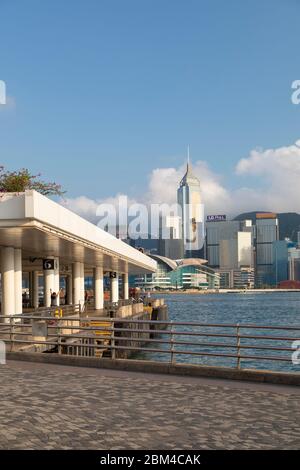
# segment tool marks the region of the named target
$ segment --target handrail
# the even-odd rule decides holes
[[[132,323],[147,324],[152,323],[156,325],[180,325],[208,327],[221,327],[228,328],[226,327],[236,328],[237,324],[208,323],[167,321],[168,320],[141,320],[133,318],[125,318],[95,317],[80,318],[81,321],[100,321],[116,323]],[[271,329],[288,330],[300,330],[300,324],[295,326],[279,325],[271,325],[249,324],[244,324],[239,323],[239,328]],[[25,314],[16,314],[14,315],[0,315],[0,318],[6,319],[15,318],[25,318],[32,319],[33,315]],[[45,312],[51,308],[54,310],[64,307],[62,306],[60,307],[53,307],[45,308]],[[40,316],[41,320],[49,319],[53,319],[56,317],[48,317]],[[66,320],[74,320],[74,316],[69,317],[62,317]],[[39,319],[39,315],[34,315],[34,318]],[[32,311],[37,313],[41,311],[38,310],[36,311]]]
[[[97,350],[110,352],[112,358],[121,356],[127,352],[149,352],[164,354],[172,364],[180,356],[191,357],[200,356],[237,359],[235,367],[240,368],[243,360],[286,362],[291,362],[291,357],[273,352],[292,353],[295,349],[292,343],[300,338],[300,325],[279,325],[233,324],[208,323],[184,321],[142,320],[134,318],[82,317],[78,316],[79,306],[70,306],[75,315],[59,316],[53,314],[63,307],[51,307],[36,311],[31,314],[7,315],[0,315],[0,339],[10,344],[11,350],[18,349],[23,345],[42,345],[46,348],[58,347],[58,354],[68,354],[69,348],[78,348],[79,355],[95,355]],[[47,334],[44,339],[32,337],[32,329],[35,322],[41,322],[46,326]],[[280,332],[292,332],[292,335],[280,334]],[[274,334],[271,330],[279,332]]]

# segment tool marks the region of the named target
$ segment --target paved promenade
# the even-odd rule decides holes
[[[61,366],[10,361],[6,366],[0,366],[0,449],[7,449],[274,449],[300,449],[300,388],[241,383],[199,378],[175,377]]]

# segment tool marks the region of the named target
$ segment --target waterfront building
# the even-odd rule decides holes
[[[60,291],[62,277],[66,288],[64,302],[69,305],[84,305],[85,297],[85,278],[89,276],[93,277],[95,310],[102,310],[104,305],[104,278],[105,274],[109,277],[110,293],[110,300],[116,304],[120,298],[127,300],[129,295],[128,278],[130,274],[149,273],[156,271],[156,261],[149,257],[62,206],[35,191],[30,190],[23,193],[14,193],[2,194],[0,202],[0,236],[1,258],[1,314],[7,316],[23,313],[23,285],[26,277],[29,288],[29,307],[36,310],[40,305],[40,288],[42,284],[42,304],[48,308],[51,304],[51,293]],[[57,297],[58,305],[61,299]]]
[[[272,270],[274,274],[275,279],[274,281],[277,286],[279,282],[284,281],[289,279],[288,252],[289,244],[289,240],[279,240],[273,242],[273,266]]]
[[[254,288],[254,269],[253,246],[253,228],[251,220],[238,221],[234,220],[230,221],[226,220],[225,216],[208,216],[206,227],[206,251],[209,265],[217,270],[220,276],[220,286],[223,288]]]
[[[200,257],[204,255],[204,216],[201,192],[200,181],[194,174],[192,170],[191,165],[188,160],[186,172],[180,183],[180,185],[177,191],[177,201],[182,210],[182,234],[184,245],[184,254],[186,258]]]
[[[174,259],[180,259],[184,257],[184,249],[182,233],[182,221],[181,217],[177,216],[162,216],[160,219],[160,233],[158,247],[158,254],[167,258]]]
[[[257,287],[270,286],[274,286],[276,283],[276,276],[274,270],[274,260],[273,243],[279,239],[279,227],[277,215],[273,213],[257,213],[256,216],[255,245],[256,271],[256,283]]]
[[[216,271],[219,273],[220,279],[220,288],[227,289],[250,289],[254,288],[255,282],[255,271],[253,267],[243,267],[239,269],[233,269],[221,268]]]
[[[296,243],[292,241],[288,238],[284,239],[286,240],[282,240],[273,242],[273,271],[275,279],[275,286],[285,281],[300,281],[300,249],[296,247]]]
[[[300,249],[295,246],[295,243],[294,245],[289,247],[288,252],[288,279],[294,281],[300,281]]]
[[[212,221],[208,218],[206,222],[206,257],[208,260],[208,265],[215,268],[220,268],[220,255],[219,250],[220,240],[228,239],[232,239],[235,233],[239,230],[240,224],[238,221]]]
[[[251,220],[239,221],[233,220],[227,221],[226,219],[219,221],[215,221],[209,215],[206,224],[206,257],[208,260],[208,265],[214,268],[229,267],[232,269],[242,265],[250,266],[253,265],[252,257],[253,245],[253,228]],[[243,233],[248,233],[248,235],[243,235]],[[221,254],[220,251],[220,243],[221,245]],[[244,257],[245,262],[242,261]]]
[[[239,231],[234,234],[234,238],[226,240],[220,240],[219,248],[220,264],[220,268],[238,269],[242,267],[253,267],[252,232],[241,232]]]
[[[219,274],[213,269],[207,266],[207,261],[199,258],[193,258],[178,260],[175,261],[165,257],[157,255],[150,255],[157,263],[157,269],[155,273],[135,276],[130,279],[131,285],[133,287],[138,287],[143,290],[168,289],[218,289],[220,285]]]

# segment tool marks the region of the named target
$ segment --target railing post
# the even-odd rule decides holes
[[[114,359],[116,358],[115,340],[114,338],[115,334],[114,329],[114,323],[112,320],[111,325],[112,330],[111,333],[111,358]]]
[[[241,346],[240,339],[240,325],[239,322],[236,326],[237,342],[237,368],[240,369],[241,360],[240,355],[240,344]]]
[[[173,321],[171,321],[171,329],[170,342],[171,362],[172,363],[176,362],[174,360],[175,355],[174,346],[174,334]]]
[[[62,338],[61,334],[62,332],[61,321],[60,319],[56,320],[58,321],[58,326],[57,324],[58,328],[58,354],[62,354],[62,349],[61,336]]]

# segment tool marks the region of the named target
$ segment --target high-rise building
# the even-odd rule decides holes
[[[159,237],[158,250],[158,254],[167,258],[174,259],[172,260],[181,259],[184,257],[184,250],[182,234],[182,222],[181,217],[177,216],[169,216],[162,216],[160,219]]]
[[[273,271],[275,279],[274,283],[277,285],[285,281],[291,280],[292,281],[300,281],[300,249],[296,247],[296,243],[292,241],[288,238],[284,239],[286,240],[282,240],[273,242]]]
[[[274,276],[274,284],[276,285],[280,282],[288,280],[289,277],[288,272],[288,251],[289,247],[288,240],[278,240],[273,242],[273,267],[272,271]]]
[[[252,232],[246,232],[238,231],[233,238],[226,240],[220,240],[219,248],[220,256],[220,268],[239,269],[243,267],[253,267],[252,235]]]
[[[220,285],[225,288],[231,288],[248,289],[254,287],[253,247],[253,238],[251,221],[244,221],[239,224],[239,231],[234,230],[238,228],[236,224],[227,225],[227,230],[219,232],[223,239],[219,240],[219,261]],[[225,239],[226,236],[231,238]],[[231,230],[228,229],[229,226]]]
[[[256,233],[255,237],[256,257],[256,283],[257,287],[268,286],[272,286],[276,284],[276,277],[273,264],[274,260],[273,242],[277,241],[279,238],[279,227],[277,215],[273,213],[256,213]]]
[[[180,183],[177,193],[177,201],[182,210],[182,233],[184,244],[185,257],[190,258],[203,257],[204,253],[204,214],[201,196],[200,180],[193,174],[190,163],[188,161],[186,172]]]
[[[291,242],[288,249],[288,279],[294,281],[300,281],[300,250],[299,246],[298,248]]]
[[[220,276],[220,288],[230,289],[234,288],[235,289],[252,289],[254,286],[254,268],[248,267],[242,267],[244,268],[235,269],[221,268],[216,270]]]
[[[217,268],[224,267],[229,267],[232,269],[242,266],[253,266],[252,258],[253,236],[253,228],[251,220],[239,221],[226,221],[225,215],[223,221],[214,221],[213,216],[208,216],[206,226],[206,256],[209,266]],[[249,235],[244,235],[245,233]]]

